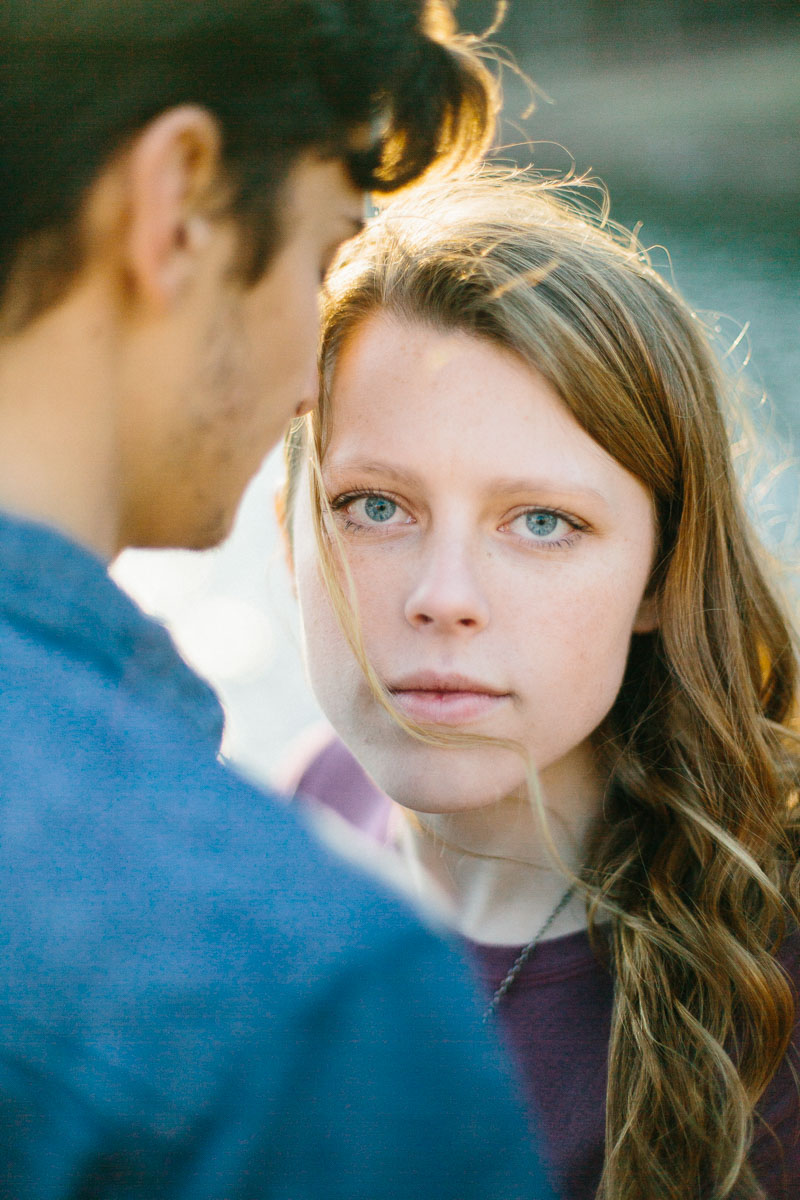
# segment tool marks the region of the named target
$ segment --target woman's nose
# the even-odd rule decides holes
[[[475,564],[466,550],[455,550],[451,547],[445,552],[437,553],[435,549],[427,554],[405,604],[405,617],[414,628],[432,627],[445,632],[468,631],[477,632],[487,625],[489,618],[489,604],[475,570]]]

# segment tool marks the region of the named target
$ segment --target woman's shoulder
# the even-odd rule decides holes
[[[751,1160],[759,1180],[770,1200],[788,1200],[796,1196],[800,1172],[800,1090],[797,1085],[800,1074],[800,1004],[797,997],[800,992],[800,928],[794,927],[786,934],[776,956],[794,989],[797,1008],[792,1037],[783,1060],[758,1105]]]
[[[785,972],[794,991],[795,1007],[795,1014],[794,1031],[792,1041],[796,1058],[800,1065],[800,926],[794,926],[786,935],[776,955],[777,961]]]
[[[306,797],[331,810],[373,840],[385,844],[388,840],[389,822],[393,807],[392,802],[367,775],[360,764],[327,723],[321,722],[303,733],[289,749],[275,776],[274,783],[279,790],[301,801]]]
[[[796,983],[800,983],[800,926],[793,926],[786,934],[776,956],[778,960],[790,976]]]
[[[794,991],[796,1008],[794,1041],[800,1048],[800,926],[793,925],[786,933],[775,955],[776,960],[788,979]]]

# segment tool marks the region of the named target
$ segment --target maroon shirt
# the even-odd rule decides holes
[[[563,1200],[595,1200],[603,1163],[607,1058],[613,998],[612,978],[593,956],[585,931],[544,941],[535,950],[502,1002],[497,1018],[516,1059],[533,1108],[548,1145],[555,1181]],[[305,745],[282,780],[283,789],[312,797],[335,808],[344,818],[382,842],[386,839],[392,802],[375,787],[343,744],[324,731]],[[760,1102],[751,1161],[769,1200],[800,1200],[800,1099],[792,1068],[800,1074],[800,1013],[789,1053]],[[468,943],[488,997],[495,991],[522,948]],[[800,991],[800,932],[788,939],[779,959]]]
[[[613,998],[611,976],[595,960],[585,931],[541,942],[501,1002],[497,1016],[522,1075],[549,1150],[556,1185],[564,1200],[595,1200],[603,1163],[607,1057]],[[790,1066],[800,1069],[800,1020],[796,1026],[792,1047],[761,1101],[751,1161],[769,1200],[797,1200],[800,1195],[800,1102]],[[490,997],[505,976],[522,948],[469,944],[479,973]],[[780,958],[796,986],[800,980],[800,934],[788,939]]]

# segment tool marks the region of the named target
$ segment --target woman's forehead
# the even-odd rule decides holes
[[[485,339],[461,332],[444,331],[382,313],[367,321],[349,340],[336,373],[330,395],[329,436],[325,459],[326,477],[353,472],[409,484],[433,474],[464,479],[488,491],[509,492],[532,486],[613,496],[619,489],[620,477],[632,478],[578,423],[545,379],[519,357]]]

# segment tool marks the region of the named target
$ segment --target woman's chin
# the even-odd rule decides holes
[[[488,773],[486,778],[481,778],[472,767],[469,773],[441,766],[428,771],[408,773],[397,771],[373,772],[373,776],[385,792],[402,807],[421,813],[442,814],[477,810],[500,802],[512,794],[524,791],[525,781],[518,771],[501,776],[497,771]]]

